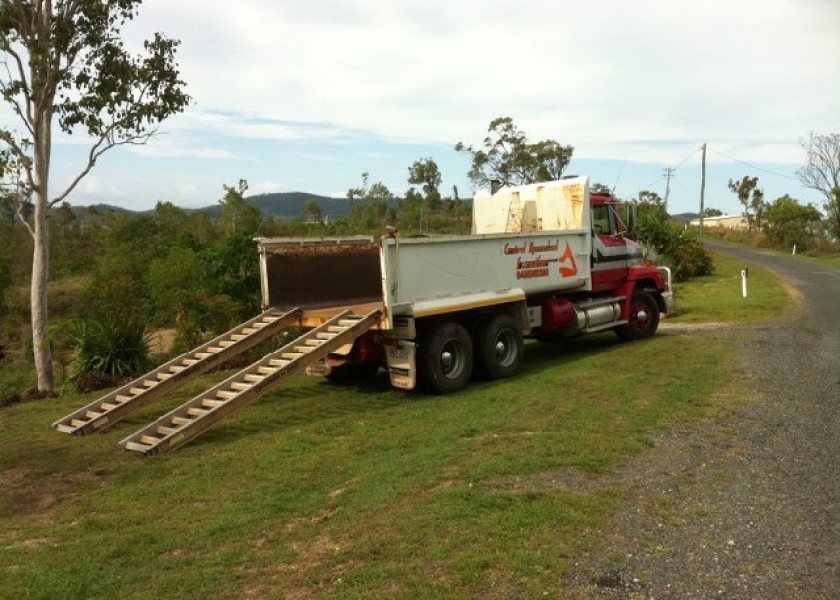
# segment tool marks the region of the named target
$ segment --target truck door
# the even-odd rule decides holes
[[[614,210],[609,204],[595,204],[592,209],[593,244],[592,265],[592,290],[597,292],[616,289],[622,285],[627,278],[628,268],[628,251],[626,241],[624,237],[624,227]]]

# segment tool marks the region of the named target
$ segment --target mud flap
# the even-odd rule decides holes
[[[392,345],[390,344],[385,346],[389,377],[392,386],[399,389],[411,390],[415,388],[417,382],[416,359],[416,343],[404,340],[400,340]]]

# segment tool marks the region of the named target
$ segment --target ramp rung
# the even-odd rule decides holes
[[[181,355],[110,393],[66,416],[52,424],[58,431],[79,434],[86,434],[105,428],[190,380],[218,365],[224,360],[252,347],[300,319],[302,312],[298,309],[287,311],[271,309],[186,353]],[[131,438],[135,443],[138,438]]]
[[[348,344],[375,325],[381,317],[380,311],[374,311],[362,317],[356,318],[346,311],[318,327],[308,332],[239,372],[233,377],[204,392],[121,442],[126,449],[133,449],[148,453],[169,451],[193,439],[221,420],[259,398],[262,393],[273,388],[314,362],[325,358],[328,353]],[[168,437],[157,439],[156,433],[164,433]],[[331,328],[337,329],[336,335],[332,333]],[[151,447],[142,445],[152,443]],[[346,325],[336,327],[340,323]]]
[[[138,442],[129,441],[131,442],[126,442],[125,447],[126,449],[145,453],[151,449],[154,445],[142,444]]]

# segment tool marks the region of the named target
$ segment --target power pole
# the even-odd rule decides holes
[[[670,181],[674,174],[675,169],[670,167],[663,168],[663,175],[666,179],[666,185],[665,196],[664,200],[666,212],[670,193]]]
[[[702,152],[701,186],[700,199],[699,240],[702,245],[703,237],[703,223],[704,203],[706,176],[706,142],[701,146]]]

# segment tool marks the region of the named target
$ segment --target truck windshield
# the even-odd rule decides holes
[[[626,233],[627,229],[616,212],[613,206],[606,204],[593,206],[592,211],[592,219],[593,229],[596,234],[603,235],[613,235]]]

